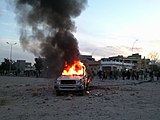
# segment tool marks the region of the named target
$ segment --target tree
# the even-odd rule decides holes
[[[6,58],[4,58],[4,62],[1,63],[0,68],[1,73],[5,74],[4,73],[4,72],[7,73],[8,73],[10,69],[10,65],[11,63],[11,67],[12,69],[10,70],[15,70],[16,69],[13,63],[15,62]]]
[[[38,73],[37,76],[38,77],[41,73],[41,71],[44,67],[43,63],[43,59],[39,57],[40,58],[35,58],[35,62],[37,63],[34,64]]]
[[[9,71],[10,64],[10,60],[6,58],[4,58],[4,62],[1,63],[1,69],[4,71]]]
[[[43,69],[44,65],[43,67],[43,59],[39,57],[40,58],[35,58],[35,62],[37,62],[33,65],[35,65],[37,71],[38,70],[39,71]]]
[[[159,58],[159,53],[157,52],[150,52],[148,56],[151,61],[155,63],[156,63]]]
[[[156,64],[159,58],[159,53],[157,52],[151,52],[151,54],[150,52],[148,56],[151,61],[151,62],[150,66],[151,70],[156,71],[158,70],[158,68],[157,64]]]

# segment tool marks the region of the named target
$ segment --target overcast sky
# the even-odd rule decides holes
[[[154,52],[159,52],[160,50],[160,0],[88,0],[88,4],[86,8],[79,17],[75,19],[77,29],[74,34],[78,41],[81,54],[93,55],[97,60],[101,57],[106,57],[118,55],[122,55],[127,56],[133,53],[141,53],[142,57],[146,56],[147,57],[149,53]],[[15,15],[12,9],[5,2],[5,0],[0,0],[0,62],[3,61],[3,58],[9,58],[10,52],[10,45],[6,44],[6,42],[13,43],[18,43],[13,46],[13,60],[21,59],[25,59],[29,62],[34,62],[34,55],[22,49],[19,43],[19,26],[16,24]]]

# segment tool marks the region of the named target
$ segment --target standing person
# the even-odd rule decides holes
[[[130,70],[127,70],[126,75],[128,80],[130,80],[130,74],[131,76]]]
[[[95,75],[95,73],[92,69],[92,77],[96,76]]]
[[[102,80],[106,78],[106,76],[105,78],[106,73],[103,69],[102,76]]]
[[[118,75],[118,73],[117,69],[114,69],[113,74],[114,79],[117,80],[118,76],[117,78]]]
[[[136,71],[136,80],[139,80],[139,71]]]
[[[100,69],[98,72],[99,79],[101,79],[102,75],[102,71]]]
[[[135,80],[136,76],[135,72],[136,71],[132,70],[132,80]]]
[[[126,76],[125,70],[122,70],[122,79],[125,80],[125,76]]]
[[[160,69],[158,72],[158,81],[160,77]]]
[[[144,72],[145,71],[141,70],[139,71],[140,77],[140,79],[143,80]]]
[[[105,78],[107,79],[109,75],[109,71],[107,69],[105,73]]]
[[[152,81],[154,80],[153,76],[154,78],[153,73],[153,71],[151,70],[149,74],[151,82]]]
[[[113,74],[112,70],[111,69],[109,75],[111,81]]]
[[[147,76],[148,72],[146,69],[144,72],[144,80],[147,80]]]
[[[159,80],[160,75],[160,71],[159,69],[156,73],[157,80]]]

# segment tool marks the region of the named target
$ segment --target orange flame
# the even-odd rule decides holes
[[[85,75],[85,72],[86,68],[82,62],[78,61],[74,61],[74,64],[71,66],[67,65],[67,63],[65,63],[65,67],[62,73],[62,75]]]

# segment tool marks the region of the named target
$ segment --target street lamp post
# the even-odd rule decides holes
[[[137,39],[136,39],[133,44],[132,47],[132,53],[133,55],[133,51],[135,43],[139,40]]]
[[[9,71],[11,74],[11,69],[12,61],[11,63],[12,57],[12,46],[17,44],[18,43],[13,43],[5,42],[11,46],[10,53],[10,62]]]

